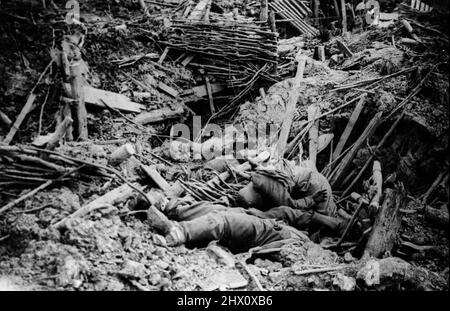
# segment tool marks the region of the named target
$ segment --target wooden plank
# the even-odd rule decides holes
[[[401,215],[398,210],[403,207],[405,198],[404,194],[401,190],[387,189],[384,194],[384,198],[381,209],[376,218],[365,248],[363,256],[364,259],[371,257],[375,257],[380,258],[387,252],[391,251],[394,245],[397,235],[397,233],[401,226]]]
[[[82,141],[88,139],[87,119],[87,113],[85,104],[84,83],[84,79],[82,75],[82,61],[79,61],[70,65],[70,77],[71,91],[71,95],[74,100],[76,104],[76,123],[78,127],[78,140]]]
[[[318,150],[318,133],[319,135],[318,126],[318,120],[316,120],[316,118],[320,113],[319,107],[313,106],[315,105],[311,105],[307,107],[308,118],[308,122],[312,122],[312,125],[309,130],[309,160],[310,160],[312,164],[316,165],[317,156]]]
[[[196,56],[193,54],[189,54],[181,63],[182,66],[184,67],[188,65],[193,59]]]
[[[167,55],[168,55],[169,49],[170,48],[166,47],[163,52],[157,63],[160,64],[162,64]]]
[[[162,82],[158,82],[158,89],[160,89],[160,90],[174,98],[178,97],[178,91],[177,91],[171,87]]]
[[[264,21],[264,22],[268,21],[268,0],[260,0],[260,21]]]
[[[141,163],[141,167],[145,174],[152,179],[159,188],[165,192],[169,191],[171,188],[169,184],[167,182],[159,173],[153,165],[149,166],[142,164]]]
[[[356,106],[345,128],[343,133],[340,138],[332,157],[334,161],[341,153],[349,137],[356,122],[364,107],[364,105],[366,101],[366,95],[362,96],[360,100]]]
[[[1,111],[0,112],[0,123],[1,123],[8,128],[12,125],[12,122],[6,114]]]
[[[138,113],[146,109],[145,105],[133,102],[125,95],[103,90],[99,89],[86,85],[84,87],[85,98],[85,102],[88,104],[100,107],[105,107],[100,101],[100,99],[104,100],[111,107],[122,111]]]
[[[302,55],[300,50],[296,56],[296,58],[299,62],[295,78],[294,79],[291,96],[289,98],[286,107],[285,115],[285,119],[281,127],[280,135],[278,140],[277,147],[278,155],[283,156],[286,146],[293,118],[296,105],[300,95],[298,90],[302,79],[305,67],[306,62],[306,58]]]
[[[397,20],[399,18],[399,14],[397,13],[386,13],[380,12],[379,19],[382,20]]]
[[[345,36],[347,32],[347,20],[346,9],[346,5],[345,0],[341,0],[340,2],[341,2],[342,22],[342,34]]]
[[[9,132],[3,141],[4,144],[10,144],[16,133],[19,129],[23,121],[33,107],[33,104],[37,96],[33,93],[31,93],[21,111],[19,115],[11,128]]]
[[[173,110],[169,108],[168,107],[155,110],[149,112],[145,112],[138,115],[134,120],[134,122],[141,124],[145,124],[157,122],[165,120],[177,118],[183,115],[184,111],[183,107],[180,106]]]
[[[133,196],[136,191],[127,184],[124,184],[110,191],[87,204],[77,210],[66,218],[64,218],[51,226],[58,228],[64,227],[67,221],[83,216],[96,209],[102,207],[106,205],[113,205],[127,200]],[[136,183],[132,184],[139,189],[143,189],[143,187]]]
[[[353,55],[353,54],[345,44],[346,43],[344,43],[340,40],[336,40],[337,44],[338,44],[338,48],[343,52],[345,56],[350,57],[354,56]]]

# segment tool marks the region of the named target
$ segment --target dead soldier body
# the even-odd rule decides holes
[[[304,230],[313,225],[324,227],[333,235],[341,235],[346,225],[344,220],[320,214],[313,211],[304,211],[285,206],[276,207],[264,212],[256,209],[231,208],[223,205],[206,202],[199,202],[192,204],[180,200],[170,202],[164,211],[168,217],[174,220],[174,225],[166,238],[167,244],[173,246],[183,244],[204,245],[214,240],[229,248],[233,252],[237,253],[246,251],[251,248],[282,240],[295,239],[307,240],[306,234],[298,230]]]
[[[309,168],[297,166],[287,161],[282,160],[273,165],[257,167],[249,158],[250,163],[257,169],[248,175],[238,171],[234,171],[239,175],[250,179],[250,183],[240,190],[237,200],[236,205],[246,208],[252,207],[264,211],[280,206],[288,206],[293,208],[307,211],[314,209],[315,211],[324,215],[334,216],[336,211],[336,206],[333,200],[331,187],[328,181],[323,175],[316,171]],[[229,166],[233,171],[237,165],[235,160],[216,159],[208,162],[206,166],[220,172],[226,170]]]
[[[336,206],[333,200],[332,191],[327,179],[317,171],[307,168],[293,165],[286,161],[282,161],[277,168],[259,168],[254,172],[250,174],[251,182],[245,187],[239,191],[239,196],[238,201],[240,206],[247,207],[253,207],[263,211],[280,206],[289,206],[293,208],[307,211],[314,209],[315,211],[324,215],[334,216],[336,211]]]

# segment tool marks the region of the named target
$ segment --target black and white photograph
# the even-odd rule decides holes
[[[280,309],[284,293],[298,303],[303,292],[309,292],[318,303],[326,302],[326,292],[376,293],[429,291],[449,292],[449,0],[0,0],[0,292],[140,292],[149,308],[158,301],[165,307],[238,310],[240,306]],[[361,303],[346,299],[345,305],[358,305],[360,310],[382,300],[374,297]]]

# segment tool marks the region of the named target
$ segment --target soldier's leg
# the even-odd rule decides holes
[[[263,218],[270,218],[284,221],[289,225],[294,227],[299,230],[303,230],[310,229],[311,232],[321,227],[325,227],[330,232],[334,234],[340,234],[345,227],[345,221],[339,218],[329,216],[314,212],[303,211],[286,206],[279,206],[264,212],[255,210],[249,210],[248,212],[256,216]]]
[[[171,219],[178,221],[186,221],[194,219],[202,216],[212,212],[217,212],[226,211],[230,209],[229,207],[223,205],[217,204],[212,204],[208,202],[199,202],[192,204],[183,204],[176,206],[172,208],[167,212],[167,216]]]
[[[234,212],[219,212],[217,213],[211,213],[189,221],[184,221],[179,223],[185,234],[186,242],[207,242],[217,240],[231,249],[235,251],[244,251],[250,248],[263,245],[267,243],[292,237],[291,232],[278,225],[276,222],[268,219],[263,219],[250,215]]]
[[[258,192],[262,195],[263,199],[268,200],[267,204],[272,205],[269,207],[284,206],[293,206],[293,202],[291,197],[286,186],[285,187],[282,183],[271,177],[256,173],[252,175],[252,180],[253,186],[257,192]]]

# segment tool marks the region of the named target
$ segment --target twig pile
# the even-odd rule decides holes
[[[112,177],[106,171],[98,167],[94,164],[90,165],[84,161],[75,159],[71,159],[55,152],[48,151],[44,153],[41,149],[25,146],[10,146],[2,145],[0,148],[0,187],[5,187],[13,185],[32,185],[41,184],[49,180],[54,180],[86,164],[85,168],[80,170],[78,176],[82,175],[89,176],[95,176]],[[64,179],[77,178],[68,174]]]

